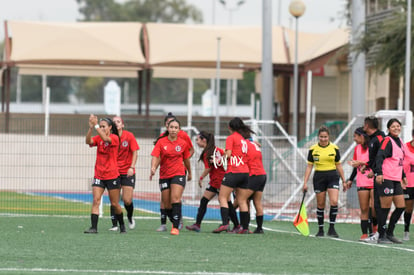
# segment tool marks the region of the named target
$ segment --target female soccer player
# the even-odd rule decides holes
[[[361,168],[369,161],[368,136],[363,129],[363,127],[358,127],[354,132],[354,140],[357,144],[354,150],[353,160],[348,162],[354,168],[352,173],[350,177],[347,182],[347,189],[351,188],[353,181],[356,175],[356,183],[358,192],[358,196],[360,205],[360,223],[362,234],[359,241],[365,241],[368,237],[368,231],[372,232],[372,226],[370,222],[369,213],[374,213],[374,202],[373,191],[374,183],[373,178],[368,178],[368,176],[370,169],[365,169],[364,173],[361,172]]]
[[[155,145],[151,154],[152,156],[150,179],[151,181],[159,165],[160,167],[160,174],[159,185],[161,193],[161,198],[167,214],[173,222],[173,226],[171,230],[172,235],[179,235],[179,226],[181,214],[181,201],[186,182],[185,174],[187,170],[187,181],[191,180],[192,176],[191,171],[191,167],[189,159],[190,155],[188,145],[185,140],[178,137],[178,134],[180,130],[180,124],[178,120],[172,119],[168,124],[167,131],[155,141]]]
[[[120,176],[120,182],[122,190],[122,199],[124,203],[124,206],[127,212],[128,225],[130,229],[135,229],[135,221],[133,218],[134,205],[133,204],[133,190],[134,192],[136,178],[135,173],[135,167],[137,159],[138,154],[139,146],[134,135],[130,132],[124,129],[124,123],[121,117],[116,116],[112,119],[117,128],[120,139],[120,143],[118,155],[118,165]],[[114,209],[111,207],[112,228],[109,229],[112,231],[118,231],[117,222],[114,213]]]
[[[399,120],[394,117],[387,122],[387,126],[389,134],[385,137],[378,151],[376,158],[375,172],[376,176],[375,180],[378,185],[378,192],[380,200],[381,212],[378,216],[378,228],[379,236],[378,243],[403,243],[394,236],[394,232],[395,226],[399,219],[405,208],[405,205],[403,193],[403,187],[406,188],[406,178],[403,168],[404,154],[403,143],[399,136],[401,129],[401,124]],[[385,231],[385,227],[392,202],[396,207],[391,216],[386,233]]]
[[[326,193],[327,191],[330,203],[329,224],[328,236],[335,237],[339,237],[334,228],[338,211],[339,181],[339,176],[343,183],[343,189],[346,190],[346,184],[343,169],[340,160],[339,148],[329,140],[329,131],[327,127],[321,126],[319,129],[318,134],[319,142],[310,147],[307,160],[308,164],[305,171],[303,189],[304,193],[308,189],[307,185],[312,169],[315,168],[313,179],[314,192],[316,193],[317,205],[317,211],[316,211],[319,229],[316,235],[318,237],[324,236],[324,212],[326,200]]]
[[[228,224],[229,214],[228,198],[233,190],[236,190],[236,196],[238,196],[242,189],[246,189],[248,185],[249,171],[247,163],[248,141],[245,139],[250,137],[250,135],[254,133],[240,118],[236,117],[229,121],[229,127],[230,135],[226,138],[226,143],[224,160],[227,164],[227,170],[223,179],[219,194],[219,198],[222,223],[218,228],[213,231],[215,233],[219,233],[223,231],[227,231],[229,226]],[[244,230],[243,233],[248,233],[249,214],[247,201],[238,201],[240,209],[240,222]]]
[[[163,232],[167,230],[166,225],[167,216],[165,208],[161,199],[160,206],[160,210],[161,224],[159,228],[155,231],[162,232]],[[194,148],[191,139],[185,131],[181,130],[180,130],[178,134],[178,138],[179,137],[186,141],[187,144],[189,149],[190,159],[194,153]],[[164,124],[167,130],[168,124],[172,119],[177,119],[170,111],[164,119]],[[180,217],[180,230],[182,226],[182,217]],[[159,135],[162,136],[163,134]]]
[[[414,131],[413,129],[412,134],[413,139],[405,144],[404,151],[405,155],[404,157],[404,161],[403,165],[407,180],[407,186],[405,190],[403,190],[406,205],[404,215],[404,231],[403,240],[406,241],[410,240],[409,233],[409,229],[412,217],[413,208],[414,200]]]
[[[204,148],[200,156],[199,161],[202,161],[204,164],[204,170],[201,175],[198,183],[201,189],[203,179],[209,174],[209,182],[200,201],[200,207],[199,205],[196,221],[192,226],[186,226],[186,229],[193,231],[200,232],[201,223],[207,210],[207,206],[210,200],[218,194],[225,171],[224,170],[221,162],[224,152],[220,147],[215,146],[214,137],[211,133],[208,133],[202,130],[198,135],[196,141],[197,145],[201,148]]]
[[[98,233],[97,229],[99,214],[99,207],[101,199],[106,187],[108,189],[109,197],[116,218],[120,226],[120,233],[126,233],[123,217],[122,207],[119,205],[120,191],[120,183],[118,166],[117,161],[118,157],[119,139],[117,128],[110,118],[101,119],[98,125],[98,119],[92,113],[89,118],[89,128],[86,137],[86,143],[91,147],[97,146],[97,154],[94,179],[92,185],[93,201],[91,213],[91,227],[83,233]],[[95,128],[98,134],[92,138],[92,130]]]
[[[262,202],[262,198],[267,176],[263,164],[261,148],[260,143],[256,142],[251,139],[248,143],[248,164],[249,170],[248,191],[246,195],[253,200],[254,205],[256,210],[256,221],[257,227],[253,233],[264,233],[262,226],[263,224],[263,218],[264,214]]]

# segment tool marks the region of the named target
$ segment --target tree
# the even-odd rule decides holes
[[[375,23],[376,24],[367,24],[367,28],[365,33],[360,42],[351,49],[359,53],[363,52],[367,55],[368,59],[381,73],[388,69],[395,73],[399,76],[404,75],[405,65],[406,23],[406,1],[397,1],[393,2],[393,14],[386,19]],[[414,70],[412,66],[410,70]]]
[[[81,21],[127,21],[150,22],[183,23],[190,19],[194,22],[198,23],[202,22],[202,13],[195,6],[187,4],[185,0],[129,0],[122,4],[113,0],[77,0],[80,7],[79,11],[84,17]]]

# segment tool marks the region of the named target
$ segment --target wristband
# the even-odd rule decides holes
[[[200,176],[200,180],[203,180],[203,178],[204,177]]]
[[[99,124],[97,124],[93,127],[96,129],[100,128]]]
[[[128,168],[134,169],[134,167],[130,167]]]

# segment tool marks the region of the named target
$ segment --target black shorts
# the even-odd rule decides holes
[[[135,173],[133,176],[129,177],[126,175],[121,175],[120,178],[120,182],[121,186],[129,186],[135,188]]]
[[[108,190],[119,189],[121,188],[120,182],[120,178],[113,179],[107,180],[102,180],[95,178],[94,178],[92,183],[92,187],[100,187],[104,189],[107,188]]]
[[[407,200],[414,200],[414,187],[407,187],[404,191],[403,189],[404,199]]]
[[[253,176],[249,176],[248,183],[248,189],[252,190],[256,192],[263,192],[266,182],[266,175],[251,175]]]
[[[222,181],[222,185],[224,185],[231,188],[238,188],[247,189],[248,187],[248,182],[249,174],[247,173],[229,173],[225,174]]]
[[[184,187],[185,187],[186,183],[186,179],[185,175],[181,176],[175,176],[171,178],[165,179],[159,179],[159,187],[161,192],[165,190],[170,189],[172,183],[173,184],[178,184]]]
[[[211,192],[216,193],[214,194],[219,194],[219,189],[211,186],[209,184],[207,185],[205,190]]]
[[[385,196],[390,196],[403,195],[403,190],[400,181],[396,181],[388,180],[385,179],[382,183],[383,184],[379,184],[375,185],[377,186],[378,193],[380,197]]]
[[[313,178],[314,192],[317,193],[324,192],[328,189],[338,189],[339,191],[339,176],[336,170],[333,170],[329,171],[316,171],[314,174]]]
[[[372,188],[366,187],[357,187],[357,191],[369,191],[373,189],[373,186]]]

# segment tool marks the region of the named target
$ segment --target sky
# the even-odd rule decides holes
[[[20,20],[61,22],[75,22],[80,17],[76,0],[0,0],[0,39],[4,40],[4,20]],[[258,26],[262,25],[262,0],[244,0],[244,3],[239,6],[235,4],[241,0],[224,0],[226,5],[221,4],[219,0],[186,0],[187,3],[192,4],[200,9],[203,14],[204,24],[229,25],[235,25]],[[299,20],[299,30],[309,32],[326,32],[333,29],[341,27],[345,27],[345,20],[343,16],[347,0],[302,0],[306,6],[306,10],[303,16]],[[293,17],[289,13],[288,7],[291,0],[272,0],[272,24],[275,25],[281,24],[287,27],[293,27],[294,21]]]

